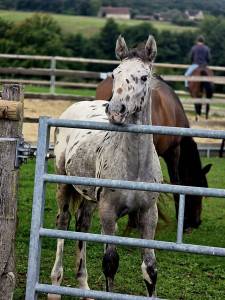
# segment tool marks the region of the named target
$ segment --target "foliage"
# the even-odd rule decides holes
[[[205,37],[207,43],[211,49],[212,59],[212,64],[218,65],[225,66],[225,54],[224,56],[225,50],[225,22],[224,18],[220,18],[211,17],[207,18],[201,23],[200,27],[200,31]]]
[[[110,59],[114,59],[115,57],[115,44],[120,32],[119,28],[117,24],[113,19],[109,19],[106,24],[101,31],[99,38],[99,46],[104,55],[104,57]]]
[[[17,26],[13,27],[10,33],[10,37],[16,42],[20,50],[20,53],[34,54],[49,55],[61,55],[65,54],[62,37],[61,30],[57,22],[52,19],[49,15],[41,15],[37,14],[32,17],[27,19],[23,22]]]
[[[3,53],[27,54],[36,55],[67,55],[68,51],[64,45],[64,38],[61,32],[61,28],[57,23],[51,16],[47,15],[36,14],[29,18],[24,21],[18,24],[10,23],[2,19],[0,21],[0,52]],[[27,62],[15,61],[14,62],[10,61],[10,66],[14,65],[27,66],[34,66],[37,64],[41,67],[41,62],[37,62],[31,61]],[[9,60],[5,60],[1,62],[2,66],[9,64]],[[46,62],[42,62],[42,66],[46,66]]]
[[[156,1],[142,0],[137,1],[135,0],[44,0],[32,0],[34,1],[26,0],[17,0],[13,1],[7,0],[0,0],[0,9],[13,9],[27,11],[50,12],[62,13],[66,13],[80,15],[96,15],[98,11],[101,6],[127,6],[131,8],[131,10],[137,14],[153,14],[157,12],[161,12],[168,11],[176,9],[183,12],[187,9],[190,10],[202,10],[207,13],[215,15],[225,15],[225,0],[203,0],[199,1],[193,0],[169,0],[154,0]]]
[[[123,28],[122,32],[124,36],[129,43],[130,47],[136,46],[139,43],[143,42],[147,40],[149,34],[153,35],[157,41],[159,35],[158,30],[149,23],[141,23],[140,25],[132,26]]]
[[[66,34],[61,31],[61,28],[52,16],[48,15],[37,14],[19,23],[10,22],[0,18],[0,53],[7,53],[28,54],[45,55],[59,55],[98,58],[115,59],[115,54],[114,52],[116,39],[120,34],[124,35],[129,47],[133,47],[138,43],[145,42],[149,34],[154,35],[158,46],[158,51],[157,62],[184,63],[190,63],[188,56],[191,47],[194,43],[197,35],[201,32],[206,38],[206,42],[211,49],[212,55],[211,65],[225,65],[225,22],[223,18],[208,17],[199,26],[198,31],[173,32],[168,30],[159,31],[149,22],[131,26],[121,25],[116,22],[112,19],[107,20],[104,26],[99,33],[88,38],[80,34]],[[110,71],[112,67],[107,66],[76,64],[79,69],[86,68],[90,70],[106,71]],[[45,62],[24,62],[18,61],[13,63],[22,66],[37,66],[45,65]],[[0,62],[2,66],[9,65],[9,61],[5,60]],[[58,66],[67,67],[66,63],[61,62]],[[11,60],[11,66],[13,65]]]

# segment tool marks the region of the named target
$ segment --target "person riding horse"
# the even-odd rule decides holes
[[[209,47],[205,45],[205,41],[203,36],[199,36],[197,39],[196,44],[191,49],[190,56],[192,64],[190,65],[185,74],[185,76],[190,76],[193,72],[196,69],[200,66],[207,66],[211,58],[211,55]],[[185,87],[189,88],[188,87],[188,83],[186,80],[185,85]]]
[[[205,45],[205,41],[203,36],[199,36],[196,41],[196,44],[191,48],[190,55],[191,60],[192,64],[189,67],[184,76],[191,76],[189,75],[198,76],[213,76],[212,70],[207,67],[211,59],[211,55],[209,47]],[[194,81],[188,82],[186,79],[185,86],[188,90],[193,98],[201,98],[205,92],[207,98],[212,98],[213,90],[213,86],[211,82],[192,82]],[[198,120],[198,118],[201,114],[201,110],[202,104],[198,103],[199,104],[195,104],[196,120]],[[206,119],[208,118],[209,110],[209,105],[207,102],[206,107]]]

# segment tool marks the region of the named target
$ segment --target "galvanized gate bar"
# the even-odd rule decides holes
[[[35,286],[39,279],[40,264],[41,250],[41,240],[39,234],[39,229],[43,226],[43,222],[45,199],[45,182],[43,178],[43,174],[47,171],[47,166],[46,155],[48,150],[50,129],[47,124],[47,118],[42,117],[44,118],[40,118],[39,128],[38,135],[38,142],[36,164],[35,174],[34,191],[32,213],[30,237],[29,253],[28,268],[26,290],[26,300],[33,300],[37,299],[37,294],[35,290]]]
[[[171,193],[195,195],[216,197],[220,197],[225,198],[225,189],[217,189],[211,188],[195,187],[178,185],[164,184],[154,183],[140,182],[120,180],[102,179],[87,177],[80,177],[60,175],[50,174],[44,174],[43,178],[46,182],[71,184],[78,185],[95,186],[99,186],[111,188],[125,189],[147,191],[151,191]]]
[[[48,293],[53,293],[64,295],[74,296],[81,297],[88,297],[96,299],[113,300],[164,300],[160,298],[139,296],[129,295],[124,294],[107,292],[91,290],[86,290],[82,289],[59,286],[58,286],[43,284],[37,284],[35,288],[37,292]]]
[[[35,177],[34,198],[33,203],[31,231],[26,294],[26,300],[36,300],[38,292],[46,293],[48,292],[83,297],[92,297],[96,299],[116,299],[120,300],[127,299],[148,299],[145,297],[124,295],[112,293],[109,293],[64,287],[53,286],[39,283],[39,278],[41,247],[41,237],[67,238],[68,239],[107,243],[132,246],[136,247],[161,249],[173,251],[212,255],[225,256],[225,248],[187,244],[182,243],[182,234],[183,226],[185,194],[192,194],[204,196],[225,197],[225,189],[218,189],[162,184],[142,182],[122,181],[116,180],[66,176],[59,175],[47,174],[46,156],[49,144],[49,138],[50,126],[78,128],[87,128],[101,130],[143,133],[150,133],[217,138],[225,138],[225,131],[211,130],[202,130],[186,128],[182,128],[136,125],[118,126],[106,123],[66,120],[50,119],[43,117],[40,118],[39,131]],[[177,243],[151,240],[137,239],[114,236],[108,236],[96,234],[77,232],[54,230],[43,228],[43,219],[45,200],[45,186],[46,182],[65,183],[70,184],[112,187],[116,188],[138,190],[165,192],[182,194],[180,198],[179,219],[177,233]]]
[[[178,222],[177,229],[177,243],[182,243],[183,233],[184,216],[185,208],[185,195],[181,194],[180,193],[179,202],[178,217],[177,224]]]
[[[217,139],[221,139],[225,138],[225,130],[217,130],[195,129],[190,128],[172,127],[164,126],[142,125],[135,125],[131,124],[127,125],[116,125],[105,122],[84,121],[59,119],[48,119],[48,126],[64,127],[84,129],[92,129],[109,131],[126,132],[139,133],[150,134],[173,135],[185,136],[200,137]]]
[[[186,252],[198,254],[214,255],[221,256],[225,256],[225,248],[206,246],[195,245],[189,244],[169,242],[153,240],[149,240],[133,238],[96,234],[70,231],[56,230],[51,229],[41,228],[39,232],[42,237],[46,237],[66,239],[87,241],[92,242],[104,243],[115,244],[119,245],[136,247],[158,249],[181,252]]]

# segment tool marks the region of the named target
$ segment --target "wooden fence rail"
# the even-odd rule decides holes
[[[97,64],[102,64],[117,65],[119,64],[118,60],[95,59],[89,58],[72,57],[52,56],[31,55],[8,54],[0,54],[0,59],[3,58],[8,59],[29,60],[41,60],[50,61],[55,60],[55,61],[76,62],[85,63],[92,64],[90,63]],[[162,68],[184,69],[188,69],[189,65],[181,64],[161,63],[154,63],[155,67]],[[223,66],[210,66],[210,70],[211,69],[215,71],[225,71],[225,67]]]
[[[10,67],[6,68],[0,67],[0,74],[23,75],[46,76],[57,76],[72,77],[86,79],[102,79],[103,75],[104,74],[100,72],[86,71],[75,70],[57,69],[35,68],[21,68],[23,67],[13,68]],[[162,75],[162,78],[167,81],[186,81],[184,80],[199,82],[212,82],[216,84],[225,84],[225,76],[195,76],[173,75]],[[104,73],[106,77],[108,73]]]
[[[50,86],[50,94],[38,94],[26,93],[25,98],[39,99],[80,101],[84,100],[93,99],[93,97],[88,97],[64,95],[56,96],[55,91],[56,87],[78,88],[95,89],[99,81],[109,75],[109,73],[86,71],[67,69],[57,69],[56,66],[57,62],[61,61],[68,62],[76,62],[88,64],[100,64],[117,65],[118,61],[114,60],[94,59],[74,57],[49,56],[31,55],[3,54],[0,54],[0,59],[33,60],[41,60],[50,62],[49,68],[33,68],[11,67],[8,68],[0,67],[0,74],[7,76],[10,75],[21,77],[17,79],[1,78],[0,83],[16,83],[29,85],[46,86]],[[186,80],[190,81],[211,82],[215,84],[225,84],[225,76],[189,76],[187,77],[183,75],[162,75],[163,79],[169,82],[181,82]],[[217,104],[225,104],[225,95],[214,95],[215,97],[213,101],[204,99],[187,99],[182,103],[187,104],[201,103],[204,104],[208,103]],[[156,63],[155,68],[186,69],[188,65],[161,63]],[[210,68],[215,71],[225,71],[225,67],[211,66]],[[48,77],[49,80],[43,79],[39,80],[34,78],[37,77]],[[177,91],[180,96],[188,94],[181,91]],[[80,82],[74,82],[74,78],[82,81]],[[82,82],[88,79],[94,82]],[[25,78],[32,75],[32,79]]]
[[[56,69],[57,61],[72,62],[76,62],[90,64],[90,63],[99,64],[117,65],[119,61],[113,60],[96,59],[73,57],[50,56],[30,55],[4,54],[0,54],[0,59],[33,60],[42,60],[50,62],[49,68],[6,68],[0,67],[0,74],[8,75],[35,76],[46,76],[51,77],[49,81],[38,80],[34,80],[30,81],[23,79],[18,79],[18,82],[22,82],[22,80],[28,84],[37,85],[49,85],[51,93],[55,93],[56,86],[60,86],[76,88],[96,88],[96,83],[92,83],[92,85],[88,86],[84,83],[64,82],[56,81],[56,77],[70,77],[82,79],[90,79],[99,80],[105,78],[108,73],[74,70],[60,69]],[[200,76],[194,76],[186,77],[182,75],[162,75],[163,79],[167,81],[183,81],[188,79],[190,81],[208,81],[212,82],[216,84],[225,84],[225,77],[223,76],[204,77]],[[177,64],[163,63],[155,63],[156,68],[184,69],[188,68],[188,65]],[[211,69],[215,71],[225,71],[225,67],[215,66],[210,66]]]

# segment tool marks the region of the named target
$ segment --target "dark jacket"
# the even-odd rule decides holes
[[[203,44],[196,44],[198,45],[193,46],[190,53],[192,64],[205,65],[207,65],[209,63],[211,56],[209,47]]]

